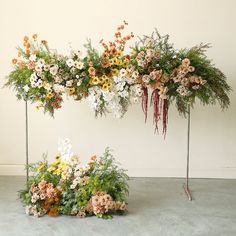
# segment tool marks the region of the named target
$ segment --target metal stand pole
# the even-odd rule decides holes
[[[29,161],[29,151],[28,136],[28,105],[26,100],[25,103],[25,120],[26,124],[25,122],[26,133],[25,136],[26,134],[26,180],[28,183],[29,175],[29,171],[28,167]]]
[[[186,178],[186,182],[183,186],[185,192],[190,202],[193,199],[191,193],[189,186],[189,154],[190,138],[190,103],[188,106],[188,121],[187,138],[187,166],[186,171],[187,169]]]

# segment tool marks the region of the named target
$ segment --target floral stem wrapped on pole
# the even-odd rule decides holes
[[[127,21],[116,29],[114,40],[107,43],[100,41],[103,49],[102,54],[93,48],[90,41],[85,45],[87,52],[83,58],[80,51],[73,50],[69,56],[60,55],[54,50],[49,49],[48,43],[44,40],[39,41],[37,35],[24,38],[23,48],[18,48],[18,58],[13,58],[14,69],[9,75],[6,85],[11,86],[16,90],[18,98],[35,102],[47,112],[53,115],[55,109],[60,108],[63,100],[63,93],[77,100],[87,99],[96,116],[111,112],[117,117],[122,117],[133,102],[141,102],[146,122],[148,113],[149,94],[151,94],[150,102],[153,107],[153,120],[156,130],[158,130],[158,122],[162,120],[163,134],[166,134],[167,127],[168,109],[171,103],[175,103],[180,114],[186,114],[188,104],[193,105],[197,97],[205,105],[219,103],[223,110],[231,104],[228,96],[231,89],[227,82],[224,74],[212,64],[205,54],[208,45],[201,44],[189,49],[176,50],[169,42],[169,35],[162,36],[156,31],[150,36],[141,37],[132,48],[130,53],[125,53],[126,42],[134,37],[133,32],[125,36],[121,34],[127,24]]]
[[[26,214],[37,216],[42,216],[46,214],[50,216],[55,216],[62,214],[83,217],[91,215],[96,215],[97,217],[107,219],[112,218],[112,214],[125,213],[127,205],[125,201],[128,193],[128,177],[125,170],[121,169],[115,161],[108,147],[100,158],[93,156],[86,166],[82,166],[77,156],[70,152],[70,143],[66,139],[55,161],[50,165],[46,159],[38,163],[28,166],[32,173],[25,190],[20,191],[20,197],[26,208]]]

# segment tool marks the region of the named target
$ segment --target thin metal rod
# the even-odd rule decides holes
[[[28,167],[29,161],[29,146],[28,139],[29,141],[28,126],[28,105],[26,100],[25,103],[25,126],[26,130],[25,128],[26,141],[25,139],[26,143],[26,180],[28,183],[29,175],[29,171]]]
[[[188,197],[188,198],[191,202],[192,198],[191,191],[190,192],[189,183],[189,166],[190,162],[189,158],[190,154],[189,156],[190,142],[190,103],[188,106],[188,120],[187,137],[187,160],[186,177],[186,184],[184,184],[184,188],[185,192]]]

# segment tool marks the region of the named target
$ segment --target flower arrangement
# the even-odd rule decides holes
[[[229,94],[231,87],[227,84],[225,76],[219,69],[215,67],[205,54],[205,50],[210,46],[202,44],[188,49],[176,50],[169,42],[169,35],[162,36],[156,31],[150,36],[141,37],[131,49],[130,53],[125,53],[126,42],[134,37],[133,33],[123,36],[123,31],[128,22],[125,22],[116,29],[114,40],[107,43],[101,40],[102,50],[101,54],[93,48],[90,41],[85,45],[87,52],[83,58],[81,52],[72,50],[70,56],[64,56],[49,48],[48,43],[44,40],[39,40],[36,34],[31,37],[24,37],[23,48],[18,48],[18,58],[13,59],[14,68],[8,77],[6,85],[13,86],[17,93],[17,98],[39,103],[38,107],[43,107],[45,111],[53,115],[54,110],[61,107],[64,93],[76,100],[87,99],[96,116],[111,112],[117,117],[121,118],[133,102],[141,102],[146,121],[149,99],[153,109],[153,119],[156,131],[158,128],[157,124],[161,120],[163,124],[163,133],[166,134],[169,104],[175,103],[180,114],[186,115],[188,105],[193,106],[197,97],[204,105],[218,102],[223,110],[230,105]]]
[[[87,165],[82,166],[78,157],[71,152],[71,145],[68,139],[61,142],[58,154],[55,161],[50,165],[44,157],[44,161],[28,166],[33,175],[29,179],[25,190],[20,191],[20,197],[26,208],[26,215],[42,216],[46,214],[50,216],[55,216],[62,214],[82,217],[95,215],[100,218],[108,219],[112,218],[112,214],[117,213],[125,213],[127,205],[125,201],[128,191],[128,186],[127,182],[128,178],[124,170],[119,167],[112,155],[109,148],[106,149],[104,154],[99,158],[93,155]]]

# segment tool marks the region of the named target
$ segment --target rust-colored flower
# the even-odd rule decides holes
[[[24,36],[24,42],[26,42],[30,39],[29,38],[28,36]]]
[[[41,43],[45,45],[47,45],[47,41],[45,40],[41,40]]]
[[[14,64],[14,66],[17,62],[17,59],[15,58],[13,59],[12,60],[12,64]]]
[[[49,216],[54,217],[58,216],[59,214],[58,209],[54,207],[53,207],[49,210],[48,214]]]
[[[35,41],[36,40],[38,36],[37,34],[33,34],[32,37]]]

